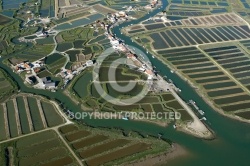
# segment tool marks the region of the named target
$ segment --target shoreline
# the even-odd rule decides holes
[[[193,136],[199,138],[210,140],[215,138],[215,136],[214,132],[210,129],[204,124],[201,121],[200,123],[205,126],[206,130],[204,131],[199,131],[194,128],[195,127],[189,127],[191,126],[184,122],[182,122],[176,124],[176,131],[180,131]],[[168,123],[166,119],[166,122],[156,121],[156,120],[154,121],[146,119],[130,119],[130,121],[134,121],[148,123],[163,127],[171,127],[170,124],[171,122]],[[109,112],[91,111],[89,112],[92,112],[94,117],[98,117],[98,118],[102,117],[114,119],[118,119],[122,120],[122,118],[120,116],[112,114],[107,116],[108,115],[104,114]],[[200,125],[199,123],[198,125]]]
[[[169,64],[159,55],[155,53],[154,52],[154,51],[149,49],[149,52],[153,55],[154,55],[171,70],[171,69],[174,70],[177,75],[184,81],[188,83],[198,95],[198,96],[202,98],[203,101],[215,111],[221,115],[225,117],[230,118],[239,122],[246,123],[250,124],[250,120],[244,119],[236,115],[232,114],[227,114],[222,110],[218,108],[213,104],[211,99],[204,98],[206,97],[206,94],[201,90],[197,87],[196,87],[194,83],[187,78],[181,74],[179,72],[175,67],[170,64]],[[136,43],[139,44],[140,46],[140,43]]]
[[[198,95],[198,96],[202,98],[205,103],[209,105],[212,109],[221,115],[225,117],[226,117],[236,120],[240,122],[246,123],[250,123],[250,120],[244,119],[234,114],[227,114],[222,110],[219,108],[218,108],[213,104],[211,99],[207,96],[206,97],[206,93],[204,92],[191,81],[177,71],[175,69],[175,72],[180,78],[188,83]],[[163,63],[167,65],[164,61]]]
[[[149,156],[144,159],[138,160],[140,161],[135,161],[131,163],[126,163],[122,165],[131,166],[148,166],[166,164],[169,162],[167,161],[173,160],[179,157],[183,156],[188,155],[188,151],[178,144],[177,143],[173,143],[172,146],[172,148],[167,151],[157,155],[153,156]]]
[[[195,137],[200,138],[207,140],[211,140],[215,139],[215,135],[213,131],[212,132],[209,128],[208,129],[206,125],[206,127],[208,131],[207,133],[203,133],[195,131],[193,128],[190,128],[186,125],[182,126],[184,125],[177,125],[176,131],[184,132],[185,133],[191,135]]]

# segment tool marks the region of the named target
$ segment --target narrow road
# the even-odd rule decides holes
[[[70,6],[70,4],[69,0],[65,0],[65,4],[67,5],[64,6]]]
[[[21,135],[22,133],[20,120],[19,113],[17,105],[16,98],[15,98],[11,101],[13,101],[15,112],[16,124],[17,122],[18,135]]]
[[[58,5],[58,1],[60,0],[55,0],[55,17],[57,17],[58,11],[59,10]]]
[[[33,132],[34,130],[32,121],[29,108],[27,99],[24,95],[23,99],[25,107],[25,110],[26,112],[29,125],[30,131]]]
[[[55,130],[61,140],[65,145],[74,157],[80,166],[83,166],[83,164],[81,160],[79,159],[71,148],[67,143],[59,132],[58,130]]]
[[[65,124],[73,124],[73,122],[69,120],[66,114],[64,114],[62,110],[56,102],[52,101],[50,101],[56,108],[56,109],[58,112],[63,118],[66,122]]]
[[[173,95],[188,113],[193,119],[193,122],[189,125],[187,126],[193,129],[197,132],[203,135],[205,134],[203,133],[209,133],[207,132],[211,133],[210,132],[206,127],[194,113],[190,107],[184,102],[172,88],[169,89],[170,91]]]
[[[10,138],[10,134],[8,121],[7,112],[7,108],[5,103],[1,104],[3,105],[4,117],[5,121],[5,125],[6,137],[7,139]]]
[[[35,134],[50,130],[56,130],[61,127],[66,125],[66,123],[58,126],[56,126],[52,128],[48,128],[41,130],[37,131],[27,134],[21,135],[17,137],[8,139],[3,141],[0,141],[0,145],[1,144],[11,141],[26,137],[31,136]]]
[[[47,124],[44,113],[42,108],[40,99],[36,99],[37,103],[37,104],[39,111],[43,124],[44,128],[47,128],[48,127]]]
[[[182,106],[188,113],[192,118],[193,120],[194,121],[188,124],[187,125],[187,129],[190,130],[190,128],[195,131],[195,133],[193,131],[191,132],[198,135],[203,137],[204,136],[211,135],[211,133],[207,128],[195,114],[191,108],[182,100],[176,92],[175,89],[177,90],[179,88],[177,88],[172,84],[167,83],[161,76],[158,76],[158,80],[157,82],[158,86],[164,90],[165,91],[170,91],[171,93],[174,97]]]

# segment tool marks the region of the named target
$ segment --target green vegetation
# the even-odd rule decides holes
[[[45,118],[46,116],[46,121],[49,127],[52,127],[63,123],[64,121],[62,117],[60,115],[59,117],[56,109],[52,104],[51,104],[47,102],[42,101],[41,104],[42,108],[44,112]]]
[[[65,57],[62,55],[57,53],[53,53],[55,54],[52,54],[46,57],[45,59],[45,63],[47,68],[51,73],[56,74],[61,71],[59,70],[65,65],[66,61],[66,57]]]
[[[32,47],[27,49],[24,51],[18,53],[15,57],[15,58],[25,60],[32,61],[30,62],[35,61],[44,57],[52,52],[54,48],[54,45],[47,45],[49,44],[43,45],[37,44],[33,46]]]
[[[151,137],[143,138],[136,133],[131,132],[125,137],[120,131],[112,129],[101,129],[84,126],[67,125],[60,128],[60,130],[65,139],[72,148],[80,157],[86,161],[85,165],[86,164],[93,165],[101,165],[105,164],[112,165],[120,165],[118,164],[134,161],[143,158],[147,155],[153,156],[165,152],[170,146],[168,143],[160,139],[156,140]],[[70,131],[71,128],[74,131]]]
[[[69,49],[73,48],[73,44],[68,42],[64,43],[61,43],[57,45],[57,50],[61,52],[64,52],[68,50]]]
[[[56,133],[53,131],[46,131],[44,132],[43,132],[26,137],[5,143],[1,144],[1,152],[5,151],[7,147],[12,147],[13,149],[13,154],[17,154],[15,156],[14,165],[26,166],[33,165],[50,165],[52,161],[53,162],[56,163],[60,163],[62,159],[68,158],[67,159],[68,162],[65,161],[65,163],[70,164],[74,164],[75,161],[74,161],[73,157],[58,137]],[[0,153],[1,154],[0,158],[4,158],[4,162],[1,162],[2,165],[6,165],[8,161],[7,162],[7,158],[4,157],[5,153]]]
[[[5,115],[3,105],[0,105],[0,140],[3,140],[7,139],[6,131],[5,118],[4,113]]]
[[[13,97],[5,103],[0,103],[0,119],[2,119],[1,124],[1,133],[0,140],[4,140],[8,137],[7,133],[10,133],[10,137],[13,138],[18,136],[22,134],[28,134],[34,131],[42,130],[48,127],[53,127],[64,123],[65,122],[63,118],[59,113],[56,107],[46,99],[38,96],[34,96],[26,94],[20,94]],[[5,109],[5,104],[6,106],[6,112]]]
[[[9,100],[6,104],[7,110],[8,119],[8,123],[10,130],[10,135],[13,139],[13,137],[17,137],[19,135],[18,132],[18,128],[16,115],[14,105],[13,100]]]
[[[14,20],[9,23],[4,25],[0,25],[0,47],[1,48],[0,51],[1,56],[4,56],[9,55],[12,53],[16,53],[22,51],[27,48],[27,44],[23,43],[22,44],[12,43],[12,39],[17,38],[23,36],[34,34],[38,29],[38,27],[33,27],[22,29],[20,29],[20,21],[18,20]]]
[[[54,15],[54,9],[55,11],[54,7],[55,9],[54,4],[55,4],[54,0],[42,0],[41,3],[40,9],[40,13],[42,17],[48,17],[46,16],[51,17],[55,16]]]
[[[90,110],[101,111],[103,112],[108,111],[125,111],[148,112],[172,112],[179,111],[183,112],[182,107],[172,95],[171,93],[153,94],[149,93],[140,101],[132,105],[125,106],[121,106],[110,104],[105,98],[105,94],[100,94],[98,93],[94,84],[92,81],[92,74],[91,69],[88,69],[72,81],[68,89],[71,93],[73,98],[77,100],[86,108]],[[100,68],[99,73],[99,77],[100,85],[107,94],[117,99],[130,98],[137,95],[141,93],[144,88],[147,88],[143,82],[137,80],[146,80],[147,76],[140,72],[130,68],[126,65],[119,65],[118,68],[110,68],[110,64],[115,60],[126,55],[121,54],[113,53],[105,59]],[[135,86],[130,91],[120,92],[113,88],[113,83],[109,81],[117,81],[118,85],[122,87],[127,85],[129,81],[135,81]],[[183,113],[183,117],[180,121],[188,121],[192,119],[188,113]],[[115,80],[109,80],[108,75],[109,70],[115,74]]]
[[[35,131],[43,129],[45,126],[44,127],[43,123],[40,112],[39,113],[39,109],[37,105],[37,101],[36,98],[27,97],[27,99],[28,103],[31,116],[33,125],[34,125],[34,129]]]
[[[92,80],[92,73],[90,72],[84,72],[81,77],[77,80],[73,86],[73,89],[76,94],[81,98],[84,98],[88,96],[88,85]]]
[[[8,23],[12,20],[11,19],[7,17],[0,14],[0,25],[3,25]]]
[[[13,78],[10,78],[4,70],[0,69],[0,101],[3,101],[8,98],[12,95],[17,92],[18,89],[16,83],[11,79]]]

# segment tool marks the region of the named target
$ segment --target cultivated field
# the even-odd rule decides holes
[[[202,47],[198,49],[195,47],[191,47],[165,50],[156,52],[163,58],[166,63],[168,63],[177,71],[183,76],[187,78],[193,82],[195,87],[200,89],[214,104],[216,106],[221,109],[226,113],[235,113],[239,111],[249,110],[250,96],[248,91],[249,89],[249,76],[248,72],[250,63],[248,53],[243,50],[239,45],[231,44],[224,44],[225,46],[219,47],[215,45],[210,45]],[[245,114],[238,114],[238,116],[244,117]],[[245,118],[249,118],[246,115]]]
[[[135,41],[157,55],[175,71],[183,77],[191,82],[193,87],[200,90],[203,95],[211,101],[213,105],[227,114],[235,114],[242,118],[249,119],[250,97],[250,75],[248,71],[250,70],[250,61],[249,56],[250,42],[248,39],[250,36],[250,30],[245,21],[241,17],[234,13],[224,13],[209,15],[212,13],[211,9],[206,13],[207,7],[195,9],[198,7],[188,6],[189,12],[187,15],[192,13],[196,17],[184,18],[184,14],[177,10],[183,9],[185,13],[186,1],[179,5],[179,0],[173,0],[178,4],[174,4],[166,9],[180,16],[175,19],[173,17],[166,20],[157,17],[144,21],[140,24],[130,26],[124,29],[127,34],[132,36]],[[203,2],[196,5],[207,5],[212,6],[210,2],[203,4]],[[213,2],[214,6],[223,4],[219,2]],[[161,107],[156,105],[154,107]],[[195,12],[201,12],[200,14]]]
[[[56,36],[56,40],[58,44],[56,49],[58,51],[66,53],[69,57],[70,62],[67,63],[66,67],[67,69],[71,69],[73,70],[80,65],[84,64],[87,60],[92,59],[94,58],[95,54],[99,54],[103,49],[103,48],[102,44],[96,43],[88,43],[86,42],[90,41],[98,36],[103,34],[103,29],[99,29],[99,31],[97,32],[93,32],[95,31],[91,28],[88,27],[82,28],[83,27],[79,28],[72,29],[68,31],[64,31],[60,33]]]
[[[10,22],[11,20],[11,19],[2,15],[0,15],[0,25],[3,25]]]
[[[146,45],[149,50],[153,50],[155,52],[164,50],[175,47],[180,47],[198,45],[203,45],[213,43],[218,43],[232,41],[237,41],[246,39],[250,37],[250,32],[248,27],[243,19],[237,15],[233,13],[228,13],[224,14],[210,15],[205,16],[201,16],[173,21],[167,21],[163,19],[154,19],[145,21],[141,24],[130,26],[124,29],[127,34],[134,37],[136,41],[140,44]]]
[[[0,101],[5,99],[9,97],[11,95],[17,91],[17,86],[15,82],[10,78],[9,77],[6,72],[0,69]]]
[[[64,120],[58,112],[54,105],[47,100],[40,97],[27,95],[28,94],[21,94],[13,97],[5,103],[1,103],[0,108],[1,127],[1,131],[0,140],[4,140],[10,138],[12,138],[47,128],[57,126],[64,123]]]
[[[11,156],[9,155],[4,156],[7,154],[7,147],[12,149],[11,154],[15,156],[13,163],[14,165],[25,166],[39,165],[46,166],[73,164],[77,164],[72,156],[68,150],[58,137],[58,135],[53,131],[46,131],[36,134],[13,141],[9,141],[11,142],[1,144],[1,149],[0,151],[4,152],[5,150],[5,153],[0,153],[1,157],[0,158],[1,158],[5,159],[0,163],[3,165],[7,165],[7,162],[8,164],[10,158],[5,156]],[[9,153],[11,152],[8,149]]]
[[[88,165],[98,165],[107,164],[116,165],[122,162],[122,163],[135,160],[140,158],[150,153],[153,154],[159,153],[166,150],[169,146],[168,143],[158,140],[147,138],[141,138],[137,135],[131,134],[133,136],[127,137],[122,136],[120,132],[87,127],[83,126],[79,128],[73,125],[68,125],[60,128],[60,132],[71,147],[81,159],[84,159],[84,163]]]
[[[54,0],[42,0],[41,3],[41,7],[39,11],[42,18],[43,17],[53,17],[55,16],[55,12],[54,5],[55,4]]]
[[[62,67],[65,65],[66,61],[66,57],[65,57],[62,55],[57,53],[53,53],[55,54],[52,54],[46,57],[45,59],[45,63],[47,67],[47,68],[51,73],[56,74],[60,72]]]
[[[124,106],[120,106],[111,104],[105,100],[105,94],[99,94],[96,89],[95,85],[94,85],[92,76],[92,72],[86,70],[75,80],[71,84],[69,89],[73,92],[73,96],[85,106],[91,110],[102,111],[104,112],[109,111],[128,111],[145,112],[143,113],[152,112],[172,112],[179,111],[182,115],[182,121],[186,121],[191,120],[190,116],[171,94],[170,92],[162,93],[158,95],[150,93],[144,97],[141,101],[132,105]],[[126,86],[130,80],[136,82],[135,87],[128,91],[124,92],[120,92],[114,89],[112,80],[108,80],[108,72],[110,63],[119,58],[126,55],[120,55],[114,54],[109,56],[107,60],[104,61],[99,74],[99,82],[107,94],[117,99],[118,98],[132,97],[137,95],[141,93],[147,86],[143,82],[137,81],[139,80],[144,81],[148,79],[144,74],[137,71],[129,68],[125,66],[121,66],[117,68],[115,72],[116,80],[120,86]]]

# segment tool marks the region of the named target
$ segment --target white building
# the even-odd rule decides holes
[[[88,66],[93,66],[93,61],[92,60],[88,60],[86,63],[86,66],[90,67]]]

